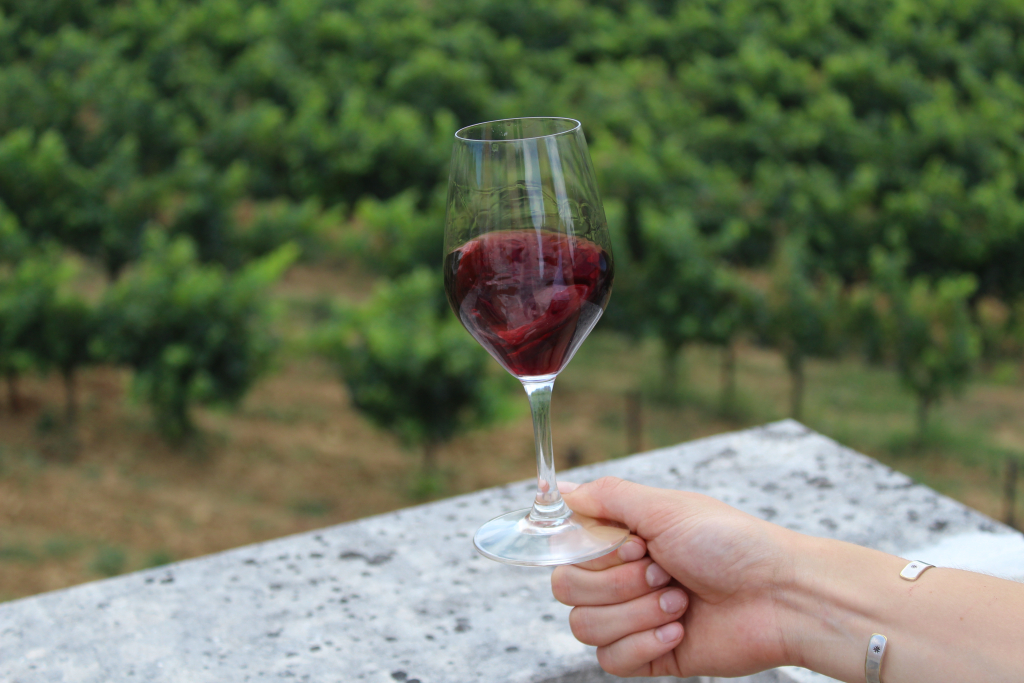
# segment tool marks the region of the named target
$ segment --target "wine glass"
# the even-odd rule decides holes
[[[532,508],[506,513],[484,524],[474,536],[474,544],[484,556],[509,564],[536,566],[576,563],[602,556],[622,545],[629,531],[612,522],[585,517],[570,510],[557,491],[550,424],[550,400],[554,381],[599,319],[609,299],[614,271],[609,233],[581,123],[567,118],[519,118],[471,125],[456,132],[449,179],[444,248],[444,281],[449,303],[470,334],[509,372],[521,381],[531,402],[538,472],[536,496]]]

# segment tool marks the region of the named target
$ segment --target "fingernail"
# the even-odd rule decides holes
[[[651,563],[646,570],[646,580],[651,588],[659,587],[669,582],[671,578],[667,572],[656,563]]]
[[[677,640],[682,634],[682,625],[678,622],[671,622],[656,629],[655,634],[659,641],[663,643],[668,643]]]
[[[619,558],[625,562],[631,562],[641,559],[645,554],[645,549],[642,544],[636,541],[630,541],[619,548],[618,552]]]
[[[659,603],[663,611],[668,614],[674,614],[680,612],[686,604],[686,596],[681,590],[671,590],[664,593],[659,599]]]
[[[560,493],[568,493],[574,491],[580,485],[572,482],[560,481],[558,483],[558,489]]]

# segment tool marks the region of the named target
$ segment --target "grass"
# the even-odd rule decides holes
[[[150,568],[162,566],[174,562],[174,557],[168,550],[157,550],[148,554],[143,563],[144,568]]]
[[[325,499],[303,499],[294,500],[290,505],[291,510],[300,515],[310,517],[323,517],[329,514],[333,507],[332,501]]]
[[[56,536],[43,541],[43,549],[46,555],[51,558],[62,561],[67,560],[79,554],[83,549],[85,544],[82,540],[65,536]]]
[[[119,547],[101,546],[97,550],[94,558],[89,566],[90,571],[101,576],[110,577],[122,573],[125,569],[127,562],[127,555],[124,549]]]
[[[36,553],[24,543],[11,543],[13,544],[0,545],[0,561],[7,562],[14,562],[34,564],[38,561],[38,557]]]
[[[510,410],[503,421],[489,429],[471,432],[439,448],[437,475],[422,477],[419,455],[367,423],[349,404],[343,387],[329,367],[297,352],[285,354],[277,370],[255,387],[238,410],[197,410],[202,438],[182,452],[170,448],[153,433],[147,408],[127,396],[128,374],[111,368],[88,369],[80,378],[81,422],[75,434],[73,458],[48,446],[55,436],[47,418],[62,406],[63,394],[58,378],[25,377],[22,388],[28,408],[13,416],[0,401],[0,601],[379,513],[427,500],[535,476],[533,434],[525,394],[510,381]],[[890,370],[846,359],[808,362],[804,423],[988,514],[1002,516],[1001,486],[1006,457],[1024,455],[1024,391],[1019,364],[995,363],[961,397],[938,406],[923,444],[914,443],[914,401]],[[563,468],[627,455],[626,393],[642,393],[642,448],[651,449],[787,417],[789,381],[780,357],[772,351],[743,345],[738,356],[737,401],[725,412],[720,405],[718,349],[699,347],[687,349],[680,365],[680,390],[677,402],[659,402],[661,352],[655,342],[634,345],[621,336],[597,330],[555,384],[552,413],[557,467]],[[304,267],[290,274],[279,295],[294,303],[287,320],[293,340],[322,312],[324,291],[339,291],[356,300],[372,289],[369,280]],[[1017,518],[1024,518],[1023,493]]]

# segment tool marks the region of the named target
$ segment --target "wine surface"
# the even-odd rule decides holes
[[[445,287],[449,302],[466,328],[481,345],[512,374],[519,378],[554,375],[565,366],[601,315],[609,297],[613,276],[612,260],[604,249],[589,240],[554,232],[527,230],[506,230],[491,232],[468,242],[446,256],[444,265]]]

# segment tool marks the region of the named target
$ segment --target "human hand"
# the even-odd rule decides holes
[[[617,676],[741,676],[791,662],[781,626],[781,610],[776,603],[777,590],[791,569],[786,548],[790,532],[741,512],[705,495],[652,488],[610,477],[574,488],[560,486],[567,504],[580,514],[624,522],[635,535],[617,552],[581,565],[557,567],[552,576],[552,590],[557,600],[574,607],[569,619],[574,635],[582,642],[598,646],[597,659],[604,670]]]

